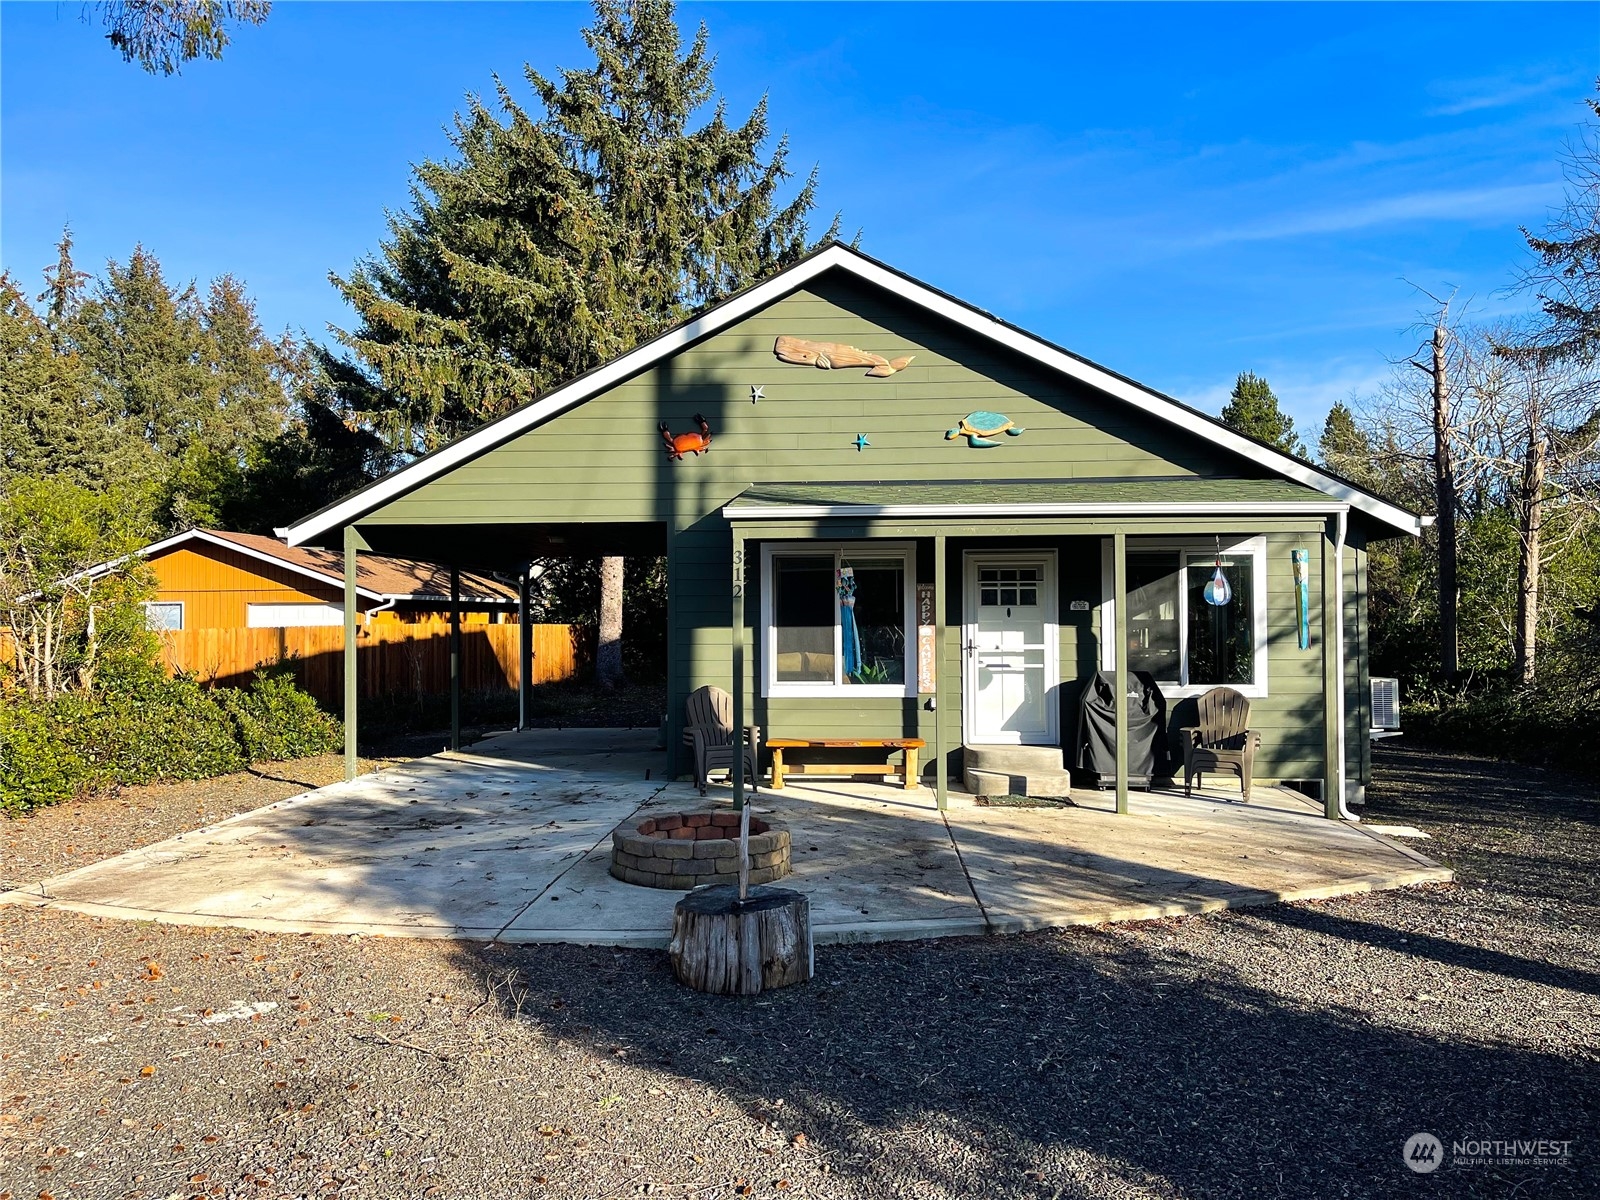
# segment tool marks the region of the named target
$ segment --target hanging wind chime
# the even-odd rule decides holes
[[[1203,597],[1206,603],[1215,607],[1226,607],[1232,600],[1232,589],[1223,570],[1220,547],[1220,537],[1216,542],[1215,572],[1204,588]]]

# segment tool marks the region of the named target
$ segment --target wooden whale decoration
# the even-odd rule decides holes
[[[818,342],[786,336],[778,336],[773,351],[781,361],[799,365],[813,365],[821,369],[835,369],[855,367],[871,367],[865,374],[870,377],[888,377],[903,369],[912,362],[915,356],[906,356],[891,360],[877,354],[839,343]]]

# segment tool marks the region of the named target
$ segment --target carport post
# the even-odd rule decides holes
[[[451,722],[449,748],[453,751],[461,749],[461,630],[460,579],[459,567],[452,564],[450,568],[450,628],[449,651],[449,681]]]
[[[357,642],[357,554],[360,538],[353,524],[343,528],[344,611],[343,666],[344,777],[347,781],[354,780],[358,774],[357,733],[358,681],[357,674],[358,649]]]
[[[533,656],[529,604],[532,563],[523,568],[518,577],[518,636],[519,658],[518,699],[518,730],[528,728],[528,714],[532,676],[532,666]]]
[[[731,630],[732,656],[733,755],[731,777],[736,811],[742,810],[745,803],[745,788],[743,752],[745,733],[744,707],[745,691],[744,659],[745,655],[745,545],[743,533],[735,526],[733,533],[732,606]]]
[[[1113,536],[1113,589],[1115,665],[1115,726],[1116,748],[1115,762],[1116,776],[1115,807],[1118,814],[1129,813],[1128,762],[1128,665],[1126,533],[1118,529]]]
[[[948,767],[944,737],[945,720],[942,699],[943,666],[942,657],[945,637],[947,581],[946,572],[946,536],[940,532],[934,536],[934,643],[933,737],[936,772],[936,807],[944,811],[948,805]]]

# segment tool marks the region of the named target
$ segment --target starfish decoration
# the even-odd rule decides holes
[[[865,434],[858,434],[854,440],[854,444],[858,452],[871,445]]]
[[[751,402],[754,404],[761,399],[765,398],[764,391],[764,386],[756,386],[752,385],[750,389],[751,393]]]

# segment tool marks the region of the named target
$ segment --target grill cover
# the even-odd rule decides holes
[[[1136,670],[1128,674],[1128,766],[1130,786],[1150,787],[1151,778],[1166,776],[1168,752],[1165,699],[1151,674]],[[1096,787],[1115,786],[1116,774],[1115,674],[1100,671],[1088,683],[1082,695],[1074,765],[1097,776]]]

